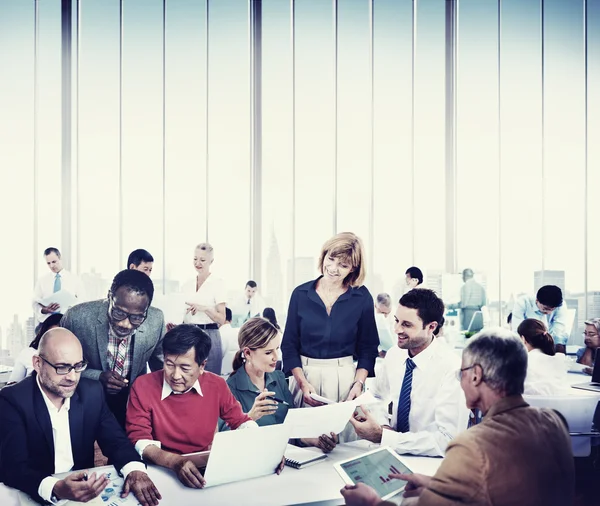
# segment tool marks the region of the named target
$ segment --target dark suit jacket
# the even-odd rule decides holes
[[[6,485],[23,491],[39,502],[44,502],[37,492],[42,480],[55,472],[54,464],[55,454],[52,427],[49,413],[37,383],[35,373],[16,384],[0,390],[0,478]],[[103,388],[97,381],[82,378],[71,400],[69,412],[69,423],[74,465],[74,470],[94,467],[94,441],[97,441],[104,455],[108,457],[118,471],[131,461],[142,462],[138,454],[106,405]]]
[[[98,380],[101,373],[110,370],[107,360],[108,336],[109,329],[108,310],[109,304],[107,300],[97,300],[76,305],[68,310],[61,320],[61,326],[70,330],[80,341],[82,345],[84,358],[88,361],[88,368],[82,373],[82,377]],[[130,375],[130,385],[139,376],[146,373],[146,364],[148,363],[152,371],[161,370],[163,366],[162,340],[166,330],[162,311],[153,307],[149,307],[147,319],[135,332],[133,357]]]

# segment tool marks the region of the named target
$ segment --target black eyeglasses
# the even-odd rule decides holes
[[[140,325],[144,322],[147,317],[147,310],[142,314],[132,314],[124,311],[118,308],[114,307],[114,298],[110,296],[110,303],[111,301],[110,310],[110,314],[113,319],[117,321],[122,321],[128,318],[132,325]]]
[[[87,367],[88,363],[84,360],[76,364],[72,365],[62,365],[56,366],[58,365],[53,364],[44,358],[43,356],[39,355],[40,358],[49,365],[53,367],[58,375],[68,375],[73,369],[77,373],[82,373]]]
[[[462,376],[462,372],[468,370],[472,369],[477,366],[478,366],[482,367],[478,364],[473,364],[473,365],[463,368],[460,369],[456,371],[456,377],[458,381],[461,381]]]

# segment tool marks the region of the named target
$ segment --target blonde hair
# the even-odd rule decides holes
[[[238,340],[239,350],[235,355],[232,366],[232,375],[243,365],[244,361],[243,349],[248,348],[253,351],[258,349],[265,348],[272,340],[278,336],[279,330],[267,319],[259,317],[254,317],[246,321],[241,327],[238,334]]]
[[[196,246],[195,250],[200,250],[204,251],[212,257],[210,258],[214,258],[214,254],[212,245],[208,243],[201,243]]]
[[[319,271],[323,274],[323,265],[326,255],[336,258],[340,258],[348,262],[351,266],[352,270],[344,280],[344,285],[354,287],[359,287],[363,284],[366,274],[366,270],[364,258],[364,247],[361,239],[353,233],[349,232],[344,232],[336,235],[329,239],[323,246],[320,255],[318,266]]]

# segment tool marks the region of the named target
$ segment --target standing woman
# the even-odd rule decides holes
[[[194,267],[196,271],[196,290],[188,296],[185,303],[187,307],[182,323],[194,324],[205,332],[211,339],[212,343],[205,370],[220,375],[222,362],[222,346],[219,325],[225,324],[226,292],[224,282],[220,279],[213,276],[210,271],[210,267],[214,259],[213,247],[207,243],[201,243],[196,247],[194,257]]]
[[[327,241],[321,251],[318,267],[322,275],[318,278],[296,287],[291,297],[282,345],[283,367],[294,376],[295,394],[306,404],[312,406],[321,405],[309,396],[314,393],[336,401],[352,400],[363,392],[365,380],[374,374],[374,366],[378,351],[379,340],[375,321],[373,299],[367,288],[362,285],[366,273],[362,242],[354,233],[339,233]],[[355,367],[354,355],[358,361]]]

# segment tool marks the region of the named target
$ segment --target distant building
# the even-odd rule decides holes
[[[287,276],[288,294],[290,296],[295,287],[312,279],[315,279],[319,274],[317,268],[317,260],[313,257],[297,257],[294,259],[289,259],[287,265]]]
[[[27,344],[25,340],[25,334],[22,327],[17,314],[15,314],[12,323],[10,324],[7,337],[8,337],[8,345],[11,357],[15,358],[20,352]]]
[[[559,287],[565,293],[565,270],[541,270],[534,272],[534,295],[542,286],[549,285],[554,285]]]
[[[271,237],[267,259],[264,290],[260,290],[267,305],[274,308],[278,319],[283,320],[284,314],[287,310],[287,298],[291,293],[290,291],[286,297],[283,292],[284,281],[283,277],[281,257],[276,235],[273,227],[271,233]]]
[[[34,317],[29,317],[26,322],[25,325],[25,339],[27,346],[34,339],[35,335],[35,327],[36,325]]]
[[[103,277],[92,268],[90,273],[84,273],[80,275],[80,277],[84,286],[86,299],[92,301],[106,298],[111,282]]]

